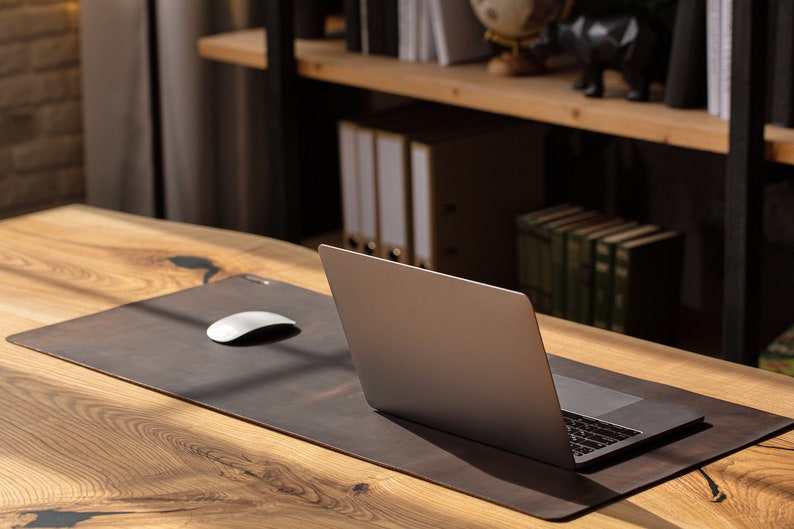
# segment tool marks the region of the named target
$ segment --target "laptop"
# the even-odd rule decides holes
[[[703,420],[702,414],[675,405],[643,398],[552,373],[532,305],[525,294],[326,245],[320,245],[319,251],[365,399],[373,409],[567,469],[581,468],[646,442]]]

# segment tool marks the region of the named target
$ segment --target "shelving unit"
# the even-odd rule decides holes
[[[766,18],[765,2],[735,0],[735,19],[745,23],[734,35],[735,63],[732,114],[734,118],[730,124],[701,110],[674,109],[661,104],[628,102],[621,97],[625,87],[618,74],[607,74],[605,98],[589,100],[570,87],[578,73],[571,63],[550,63],[551,74],[536,77],[506,78],[488,75],[482,63],[443,68],[435,64],[407,63],[393,58],[346,52],[343,40],[295,40],[291,32],[292,2],[266,1],[268,20],[280,21],[266,33],[262,28],[202,37],[198,42],[199,54],[205,58],[269,71],[270,98],[267,103],[271,115],[280,116],[288,138],[295,133],[282,116],[295,115],[292,85],[300,77],[465,107],[606,134],[728,155],[726,182],[726,233],[725,282],[736,295],[726,296],[723,320],[724,358],[754,365],[757,353],[759,300],[747,294],[758,285],[758,262],[760,258],[760,233],[762,170],[764,159],[794,166],[794,130],[760,124],[757,119],[758,85],[763,89],[764,67],[750,62],[765,53],[765,39],[761,24]],[[270,145],[272,177],[287,188],[296,178],[288,161],[292,147],[281,138],[279,150]],[[295,196],[285,196],[284,204],[295,204]]]
[[[476,109],[575,128],[692,149],[728,154],[729,123],[700,109],[674,109],[658,103],[639,103],[626,101],[621,96],[625,87],[617,72],[607,72],[605,98],[589,99],[571,88],[577,74],[573,64],[562,60],[549,64],[553,73],[535,77],[507,78],[487,75],[483,62],[444,68],[428,63],[407,63],[388,57],[346,52],[343,40],[299,40],[294,43],[298,75],[305,78]],[[260,69],[267,69],[265,32],[262,28],[202,37],[198,42],[199,54],[205,58]],[[794,130],[767,125],[766,136],[770,160],[794,165]]]

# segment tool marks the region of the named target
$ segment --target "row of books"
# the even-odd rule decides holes
[[[514,286],[516,259],[513,224],[516,214],[542,205],[544,194],[544,132],[542,126],[524,120],[431,103],[415,103],[338,121],[338,130],[344,240],[346,248],[397,261],[501,286]]]
[[[477,18],[468,0],[346,0],[344,11],[347,29],[347,45],[349,51],[392,56],[410,62],[437,62],[443,66],[461,62],[488,58],[492,50],[484,38],[485,29]]]
[[[683,261],[684,237],[682,233],[654,225],[612,217],[572,204],[561,205],[521,214],[516,219],[518,241],[520,289],[528,295],[536,311],[662,343],[674,344],[677,334]]]

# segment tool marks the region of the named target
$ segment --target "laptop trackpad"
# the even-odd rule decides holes
[[[578,380],[555,374],[553,377],[561,407],[566,410],[593,417],[597,417],[642,400],[642,398]]]

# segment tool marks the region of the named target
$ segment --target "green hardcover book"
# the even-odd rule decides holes
[[[553,316],[564,318],[567,312],[567,269],[568,265],[567,238],[571,232],[603,221],[605,217],[598,213],[593,213],[582,220],[558,226],[550,230],[551,242],[551,250],[552,312]]]
[[[555,312],[554,305],[555,291],[560,290],[560,281],[563,265],[559,251],[553,248],[553,234],[567,225],[572,225],[595,217],[598,213],[594,211],[584,211],[564,218],[539,225],[537,232],[537,240],[540,268],[540,297],[540,313],[559,315],[559,311]],[[555,295],[559,298],[560,292]],[[558,255],[555,258],[555,251]]]
[[[584,281],[582,264],[583,260],[582,252],[588,235],[605,231],[624,223],[622,218],[602,218],[597,222],[589,223],[582,227],[570,231],[566,236],[565,244],[566,248],[565,257],[565,318],[572,321],[582,322],[582,312],[580,290]]]
[[[613,274],[614,276],[610,325],[610,330],[660,343],[675,344],[679,319],[681,282],[683,263],[684,237],[682,233],[668,230],[618,243],[615,249]]]
[[[650,234],[659,230],[657,226],[647,224],[603,238],[595,242],[594,263],[593,296],[593,325],[600,328],[609,329],[611,318],[613,271],[615,248],[619,243]]]
[[[759,357],[759,367],[766,370],[782,373],[790,376],[794,376],[794,325],[791,325],[788,329],[774,339],[761,353]]]
[[[517,216],[518,245],[519,281],[520,288],[529,298],[536,310],[540,309],[540,283],[541,271],[539,238],[540,234],[540,225],[581,212],[584,208],[567,203]]]
[[[516,216],[518,280],[519,290],[523,292],[529,296],[530,288],[529,272],[530,260],[530,243],[531,231],[535,223],[542,217],[560,213],[575,207],[568,203],[563,203],[555,206],[522,214]]]
[[[579,258],[579,275],[580,283],[578,289],[579,300],[578,304],[579,310],[579,322],[589,325],[593,325],[594,281],[595,244],[599,239],[638,227],[639,223],[635,221],[627,221],[605,229],[594,232],[580,239]]]

